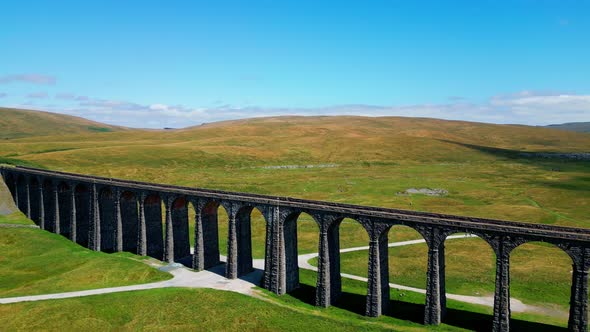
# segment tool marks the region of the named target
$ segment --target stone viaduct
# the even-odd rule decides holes
[[[339,244],[339,224],[345,217],[355,220],[366,229],[370,239],[366,315],[376,317],[386,312],[389,303],[388,232],[393,225],[406,225],[418,231],[424,238],[428,246],[427,282],[424,324],[439,324],[446,312],[444,240],[448,235],[462,232],[477,235],[490,245],[496,256],[496,274],[492,329],[496,331],[508,331],[510,316],[510,290],[509,259],[511,251],[521,244],[533,241],[547,242],[559,247],[571,257],[573,266],[568,327],[572,331],[587,331],[588,317],[588,272],[590,268],[590,229],[584,229],[427,213],[262,195],[191,188],[82,175],[22,167],[0,167],[1,174],[20,210],[44,229],[64,236],[90,249],[108,252],[126,251],[170,262],[191,258],[188,220],[188,203],[192,204],[195,211],[195,248],[191,267],[197,270],[207,269],[220,263],[218,240],[217,208],[222,205],[229,216],[227,248],[226,278],[235,278],[253,271],[252,257],[250,213],[257,208],[264,217],[266,224],[265,258],[262,286],[277,294],[284,294],[299,287],[297,255],[297,218],[302,212],[311,215],[319,226],[319,261],[315,301],[318,306],[327,307],[336,301],[341,291]]]

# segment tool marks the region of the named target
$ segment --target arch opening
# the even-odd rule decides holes
[[[191,259],[190,246],[189,219],[188,200],[184,197],[177,197],[172,203],[171,210],[171,214],[173,233],[173,243],[174,261],[180,262],[190,267],[192,263]]]
[[[72,193],[70,187],[64,182],[60,182],[57,187],[58,193],[59,218],[60,224],[60,234],[68,238],[71,238],[72,210],[72,201],[71,197]]]
[[[129,252],[137,254],[138,252],[138,239],[139,209],[136,194],[130,191],[122,191],[120,198],[121,224],[122,228],[122,247],[123,251]]]
[[[516,299],[524,303],[538,307],[542,311],[552,312],[556,323],[567,326],[572,278],[572,259],[567,253],[558,247],[549,243],[533,241],[521,245],[512,250],[510,254],[510,295],[512,299]],[[512,316],[519,317],[519,309],[512,307]],[[536,316],[527,315],[527,320],[534,321],[539,321]],[[510,326],[518,329],[518,320]]]
[[[75,188],[75,197],[76,219],[76,237],[75,239],[77,243],[88,248],[89,240],[90,208],[91,202],[90,192],[87,186],[83,184],[78,184]]]
[[[22,213],[27,214],[28,197],[27,196],[27,182],[24,176],[25,175],[20,174],[17,178],[17,182],[16,184],[17,188],[17,192],[16,193],[18,197],[17,198],[18,205],[17,207]]]
[[[496,283],[496,255],[490,244],[476,234],[462,233],[456,233],[446,237],[440,249],[445,253],[439,263],[443,269],[439,272],[445,276],[441,278],[442,289],[448,294],[454,294],[478,297],[482,297],[484,301],[489,301],[494,298]],[[451,310],[446,310],[446,297],[441,299],[442,321],[461,321],[465,319],[461,311]],[[484,328],[491,329],[492,325],[491,316],[490,321],[481,323],[489,325]],[[487,309],[491,315],[493,312],[493,307]]]
[[[55,197],[54,193],[53,184],[50,179],[45,179],[43,182],[43,194],[44,216],[44,229],[55,233],[55,222],[56,216],[55,211],[56,213],[55,206]]]
[[[264,269],[262,262],[256,262],[253,258],[264,258],[266,251],[266,222],[261,212],[258,208],[251,206],[243,206],[237,211],[235,223],[237,254],[236,260],[237,268],[237,276],[246,275],[253,271],[255,267],[260,269]]]
[[[305,212],[294,212],[286,217],[283,227],[283,234],[285,253],[285,292],[292,292],[294,296],[299,297],[305,302],[314,304],[315,302],[317,287],[317,273],[307,271],[299,268],[298,255],[303,254],[308,254],[317,252],[319,247],[319,238],[320,234],[318,225],[314,218],[309,214]]]
[[[115,196],[112,189],[109,186],[101,189],[98,196],[100,225],[100,235],[101,251],[108,252],[116,252],[116,227],[117,229],[115,211]]]
[[[162,215],[163,211],[162,206],[162,200],[158,194],[149,194],[144,201],[144,215],[145,221],[146,243],[146,252],[148,256],[161,260],[163,259],[163,220]]]
[[[29,187],[30,209],[30,217],[38,226],[40,223],[40,199],[41,201],[39,183],[36,177],[32,177],[30,181]]]
[[[220,208],[220,204],[215,201],[210,201],[203,205],[198,213],[198,218],[200,218],[201,230],[195,230],[195,236],[203,240],[195,243],[195,255],[199,255],[202,260],[200,267],[196,266],[194,267],[208,269],[220,264],[220,252],[227,253],[227,222],[221,223],[219,221],[220,214],[223,219],[227,220],[227,214],[224,208]]]
[[[16,185],[14,177],[12,173],[6,173],[3,178],[4,178],[4,181],[14,201],[16,202],[16,195],[15,197],[16,190],[15,192]]]

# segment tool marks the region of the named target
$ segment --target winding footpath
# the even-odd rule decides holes
[[[255,295],[255,286],[259,285],[264,267],[264,259],[253,259],[253,265],[256,270],[240,278],[231,280],[224,277],[224,265],[219,265],[211,269],[197,272],[185,267],[178,263],[163,265],[153,261],[148,263],[159,270],[171,273],[173,278],[163,281],[151,283],[126,286],[60,293],[4,298],[0,298],[0,304],[71,298],[111,293],[173,287],[200,288],[209,288],[236,292],[248,295]],[[446,293],[447,298],[463,302],[493,307],[493,296],[469,296]],[[511,312],[525,312],[548,313],[548,309],[524,304],[519,300],[511,298]],[[318,257],[318,253],[298,255],[298,267],[316,272],[318,268],[309,264],[309,260]],[[425,240],[412,240],[406,241],[389,243],[388,247],[397,247],[425,243]],[[422,289],[390,283],[391,288],[415,292],[425,294],[426,290]],[[367,282],[367,278],[349,274],[341,273],[341,277]],[[369,246],[349,248],[340,250],[341,253],[368,250]],[[453,239],[474,237],[476,236],[467,234],[450,236],[446,239]],[[24,225],[16,225],[2,224],[0,227],[31,227]],[[221,260],[225,263],[226,257],[221,256]]]

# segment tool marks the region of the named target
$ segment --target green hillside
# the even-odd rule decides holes
[[[76,134],[98,132],[107,132],[124,130],[126,128],[103,124],[78,117],[53,113],[38,111],[16,109],[0,107],[0,139],[9,139],[36,136],[55,135]]]
[[[590,227],[590,161],[570,159],[567,154],[590,153],[590,135],[541,127],[489,124],[419,118],[387,117],[340,117],[275,117],[221,122],[175,130],[132,130],[116,132],[93,132],[0,140],[0,160],[42,166],[50,169],[155,182],[379,206],[567,226]],[[514,250],[514,257],[527,257],[514,263],[514,292],[524,301],[560,312],[567,312],[568,295],[571,261],[558,250],[532,250],[525,247]],[[464,295],[480,295],[493,290],[493,282],[477,287],[494,269],[493,253],[488,249],[468,264],[449,265],[448,277],[457,275],[464,279],[449,279],[450,286],[463,285],[452,290]],[[318,247],[318,227],[303,215],[298,231],[298,248],[301,253],[316,252]],[[366,235],[357,222],[346,220],[340,232],[340,248],[367,245]],[[253,255],[261,259],[264,254],[264,225],[259,215],[252,215]],[[419,271],[421,259],[399,268],[399,281],[409,285],[420,285],[413,271]],[[392,229],[389,236],[392,241],[419,238],[418,232],[402,227]],[[365,271],[367,265],[351,253],[342,271]],[[225,252],[227,228],[223,208],[220,208],[220,251]],[[447,194],[436,196],[405,192],[413,188],[443,189]],[[478,250],[487,246],[467,241],[458,252]],[[542,272],[547,262],[560,268],[551,275]],[[391,259],[396,260],[400,254],[393,251]]]

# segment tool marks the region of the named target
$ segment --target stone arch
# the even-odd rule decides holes
[[[173,245],[174,261],[185,261],[185,264],[190,266],[190,242],[189,229],[188,203],[187,197],[181,196],[175,198],[171,203],[171,207],[170,216],[172,224],[172,235]]]
[[[53,232],[55,232],[56,213],[55,206],[56,206],[55,202],[54,185],[52,180],[48,178],[44,178],[42,182],[43,194],[44,218],[43,223],[44,229]]]
[[[163,237],[162,210],[162,200],[159,193],[147,193],[143,203],[145,224],[146,244],[146,252],[148,256],[161,260],[163,259],[164,248]]]
[[[467,233],[453,230],[444,233],[444,240],[441,244],[441,250],[444,250],[444,261],[440,262],[443,267],[443,288],[448,293],[477,296],[486,296],[494,294],[496,265],[496,254],[498,245],[494,238],[478,232],[471,232]]]
[[[60,181],[57,186],[58,196],[59,215],[60,225],[60,234],[68,238],[71,238],[72,212],[72,194],[70,185],[63,181]]]
[[[261,232],[264,237],[264,244],[257,240],[257,255],[261,258],[265,257],[266,243],[266,223],[261,210],[253,205],[248,204],[240,206],[239,203],[235,203],[235,217],[235,222],[236,256],[233,264],[237,264],[235,268],[238,277],[252,272],[254,267],[253,260],[253,243],[252,239],[253,235],[252,214],[254,213],[256,225],[255,231],[258,240]],[[259,221],[261,217],[263,221],[262,225]],[[230,255],[228,255],[228,260],[230,259]]]
[[[108,252],[116,252],[116,232],[117,228],[115,210],[115,198],[116,200],[114,189],[110,187],[104,187],[99,190],[98,197],[100,228],[100,238],[101,246],[100,244],[101,251]]]
[[[89,238],[90,222],[91,218],[90,214],[91,198],[91,194],[88,186],[82,183],[75,185],[74,189],[75,195],[76,223],[76,236],[75,241],[79,244],[87,248],[89,244]]]
[[[300,286],[300,280],[298,258],[298,253],[303,253],[316,252],[319,245],[319,236],[320,230],[318,220],[309,211],[295,210],[287,214],[283,221],[282,230],[282,237],[284,246],[285,258],[285,278],[284,285],[285,292],[290,292],[296,289]],[[317,279],[312,284],[317,285]],[[310,302],[315,301],[310,299]]]
[[[388,257],[389,279],[391,283],[422,289],[426,289],[427,283],[428,255],[428,245],[426,238],[422,232],[412,226],[401,223],[395,223],[388,231],[388,240],[389,244],[396,244],[392,246],[388,246]]]
[[[139,211],[136,192],[126,190],[122,190],[120,197],[121,224],[122,230],[122,249],[127,252],[138,253],[138,242],[139,236],[138,232],[139,218]]]
[[[40,223],[40,207],[41,201],[40,190],[39,179],[35,176],[30,176],[29,187],[30,211],[30,219],[34,221],[38,226]]]
[[[4,171],[6,172],[3,172],[3,179],[13,199],[14,201],[15,199],[15,181],[13,173],[8,171]]]
[[[219,209],[221,205],[218,201],[212,200],[200,201],[196,206],[197,219],[196,224],[199,224],[200,228],[195,230],[196,237],[195,244],[195,255],[197,260],[202,258],[202,262],[196,262],[193,264],[195,269],[208,269],[220,263],[220,246],[227,247],[227,232],[220,231],[219,218]],[[228,215],[224,206],[221,211],[226,216]],[[221,229],[227,231],[227,225]]]
[[[549,305],[548,310],[554,310],[559,311],[560,306],[567,313],[570,297],[572,282],[572,266],[574,262],[569,253],[556,244],[540,241],[523,241],[510,251],[510,296],[526,303],[537,301],[541,298],[544,305]],[[567,319],[565,315],[560,319],[558,314],[555,318],[563,324],[567,324]],[[518,328],[517,322],[512,322],[511,327]]]

